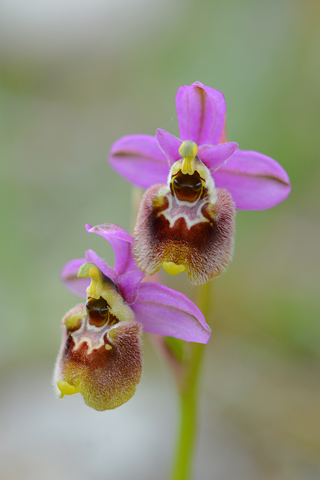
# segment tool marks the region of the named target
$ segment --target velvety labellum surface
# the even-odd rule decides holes
[[[224,271],[232,256],[235,211],[233,202],[230,195],[226,190],[216,189],[211,196],[207,187],[202,181],[200,186],[195,182],[198,197],[193,201],[184,200],[188,198],[192,200],[195,195],[191,187],[192,195],[177,195],[174,183],[170,189],[163,185],[156,185],[147,190],[142,201],[135,230],[134,254],[138,266],[145,274],[152,274],[161,268],[164,262],[172,262],[177,265],[183,265],[192,283],[200,284],[205,282]],[[179,184],[178,192],[191,188],[184,182],[181,189]]]
[[[86,403],[93,408],[100,411],[116,408],[130,399],[134,393],[137,385],[140,381],[142,368],[141,341],[142,326],[134,320],[120,321],[111,312],[111,307],[103,297],[96,298],[88,297],[86,305],[79,305],[66,314],[63,320],[64,337],[61,351],[57,362],[56,377],[61,394],[81,393]]]

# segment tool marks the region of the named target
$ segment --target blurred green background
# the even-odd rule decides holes
[[[61,268],[68,259],[81,257],[89,247],[113,264],[112,248],[101,238],[86,233],[83,225],[115,222],[130,231],[132,194],[130,185],[110,168],[106,160],[110,145],[121,136],[137,133],[153,134],[159,126],[178,136],[174,97],[179,86],[198,80],[225,93],[227,107],[228,137],[243,149],[257,150],[276,159],[287,170],[292,182],[292,193],[285,202],[266,212],[238,212],[235,257],[227,273],[213,282],[213,335],[207,350],[198,448],[195,464],[195,479],[240,480],[315,480],[320,478],[319,252],[319,227],[320,7],[318,0],[224,1],[71,0],[67,1],[3,0],[0,4],[0,69],[1,249],[0,424],[0,478],[77,480],[110,478],[165,479],[170,464],[177,410],[173,378],[145,335],[145,375],[135,397],[120,409],[100,414],[85,407],[79,395],[56,401],[50,387],[51,373],[60,342],[60,318],[80,300],[62,287],[59,278]],[[185,292],[188,285],[183,276],[165,279],[167,284]]]

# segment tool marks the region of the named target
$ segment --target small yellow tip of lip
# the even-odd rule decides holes
[[[72,395],[78,393],[79,393],[76,389],[75,387],[64,381],[59,381],[58,380],[57,385],[62,395]]]
[[[185,271],[185,267],[182,265],[176,265],[175,263],[171,262],[164,262],[163,265],[163,267],[167,273],[171,275],[175,275],[184,271]]]

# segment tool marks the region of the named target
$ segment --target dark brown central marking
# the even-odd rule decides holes
[[[89,315],[89,323],[97,327],[101,327],[108,321],[109,313],[109,305],[105,299],[101,297],[98,300],[91,297],[87,299],[86,308]]]
[[[180,170],[173,178],[171,182],[171,193],[176,195],[179,200],[184,201],[193,202],[198,199],[201,195],[202,191],[202,180],[198,172],[196,170],[193,175],[183,174]]]

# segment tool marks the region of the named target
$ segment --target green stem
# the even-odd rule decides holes
[[[199,380],[205,345],[196,343],[191,343],[191,353],[186,365],[186,369],[181,383],[179,387],[180,413],[180,423],[178,439],[172,473],[171,480],[187,480],[190,478],[192,466],[194,449],[196,441],[197,431],[197,415],[199,395]],[[209,282],[199,288],[199,294],[198,305],[207,320],[209,316],[210,308],[210,296],[211,284]]]

